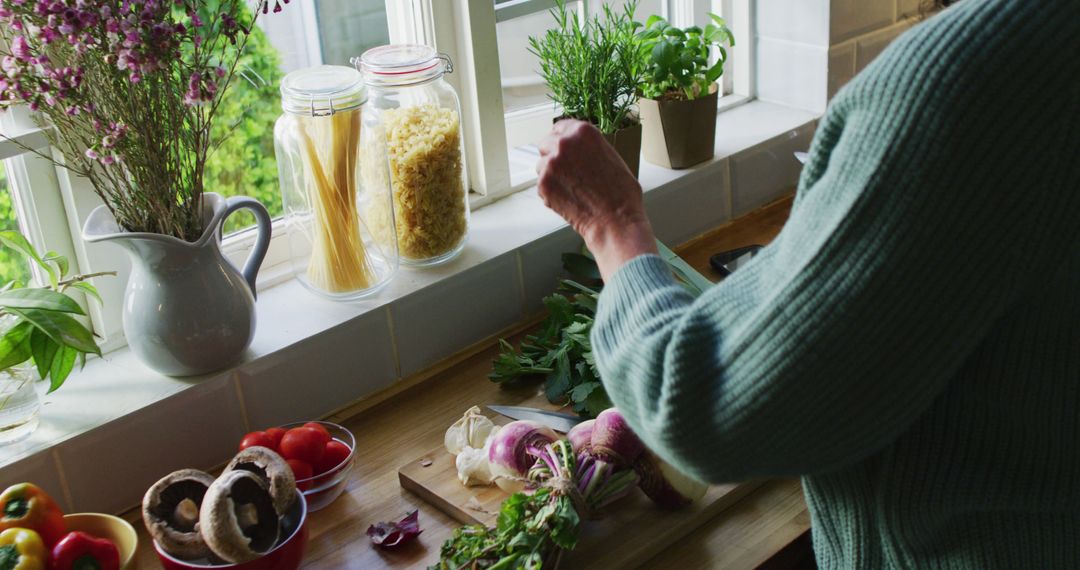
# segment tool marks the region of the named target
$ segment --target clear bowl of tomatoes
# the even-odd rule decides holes
[[[240,449],[256,445],[270,448],[283,457],[291,467],[296,479],[297,489],[301,491],[306,499],[308,512],[315,512],[329,505],[344,491],[346,481],[355,461],[355,438],[349,430],[332,422],[317,421],[313,422],[298,422],[247,434],[241,442]]]

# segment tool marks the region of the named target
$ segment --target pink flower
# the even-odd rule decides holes
[[[14,38],[11,45],[11,52],[14,57],[22,61],[30,61],[33,56],[30,46],[25,37],[26,36],[19,35]]]
[[[97,160],[100,156],[94,149],[90,148],[85,151],[85,155],[87,159],[93,160]]]

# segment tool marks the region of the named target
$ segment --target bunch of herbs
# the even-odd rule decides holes
[[[603,16],[581,17],[573,10],[567,8],[565,0],[557,0],[557,6],[550,12],[557,25],[538,37],[529,36],[529,51],[539,58],[541,75],[550,90],[550,98],[562,108],[563,117],[578,119],[592,123],[603,133],[611,134],[622,128],[636,124],[637,120],[632,111],[641,77],[641,65],[635,49],[635,31],[641,25],[633,20],[636,0],[625,5],[620,13],[604,4]]]
[[[440,562],[429,570],[488,569],[538,569],[555,565],[563,550],[572,550],[577,544],[580,526],[580,518],[569,497],[558,493],[549,487],[541,487],[531,494],[516,492],[502,504],[495,528],[473,525],[461,527],[443,545],[440,552]]]
[[[562,255],[563,268],[572,278],[560,280],[557,292],[542,299],[547,313],[537,333],[526,335],[518,350],[506,340],[500,340],[501,352],[493,363],[493,369],[488,377],[492,382],[507,383],[543,378],[546,396],[552,403],[569,406],[577,413],[586,417],[592,417],[613,406],[602,384],[593,353],[590,336],[603,283],[595,261],[586,248],[578,252],[569,252]],[[713,284],[658,240],[658,250],[679,282],[695,297]]]
[[[730,48],[735,45],[734,36],[724,19],[714,14],[710,14],[712,22],[704,28],[693,26],[682,29],[672,26],[664,18],[655,15],[648,18],[644,27],[637,35],[638,49],[644,71],[641,86],[642,95],[647,98],[656,99],[666,98],[691,100],[709,94],[711,85],[722,76],[727,58],[726,43]],[[709,65],[710,52],[714,50],[718,57]]]

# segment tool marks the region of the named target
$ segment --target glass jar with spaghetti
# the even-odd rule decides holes
[[[394,227],[394,216],[382,214],[391,210],[391,193],[384,185],[364,185],[360,172],[362,165],[361,140],[366,97],[361,73],[347,66],[319,66],[290,72],[281,82],[283,114],[275,124],[275,148],[285,215],[286,234],[293,268],[300,282],[312,291],[334,300],[353,300],[373,293],[390,280],[397,270],[399,261],[396,243],[375,239],[374,228]],[[380,217],[376,223],[369,218],[369,212],[379,212]]]
[[[362,175],[366,186],[392,189],[393,211],[373,209],[370,213],[373,234],[382,244],[396,243],[403,264],[420,266],[435,265],[452,259],[464,248],[469,226],[468,188],[458,95],[443,76],[453,70],[450,60],[430,47],[419,45],[389,45],[370,49],[352,62],[362,71],[370,98],[366,106],[362,136],[363,162]]]

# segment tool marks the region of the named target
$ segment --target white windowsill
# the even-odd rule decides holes
[[[40,479],[47,491],[58,492],[66,509],[115,511],[134,505],[149,482],[174,467],[209,468],[225,460],[243,431],[292,420],[291,414],[322,415],[378,391],[535,312],[541,299],[554,285],[559,265],[558,252],[570,250],[575,239],[563,221],[542,205],[534,186],[473,211],[469,240],[464,252],[450,264],[422,271],[403,267],[394,281],[374,298],[354,303],[336,303],[322,299],[290,279],[258,293],[258,329],[251,347],[238,367],[198,378],[169,378],[148,370],[126,347],[91,362],[59,391],[44,398],[40,428],[24,442],[0,447],[0,480]],[[790,189],[799,168],[790,151],[806,149],[816,120],[814,113],[763,102],[752,102],[718,115],[716,159],[688,170],[670,171],[642,161],[640,178],[658,237],[674,245],[765,203]],[[142,465],[119,476],[123,481],[98,481],[84,466],[102,457],[103,439]],[[166,455],[149,446],[159,427],[168,438],[177,431],[169,427],[175,406],[186,406],[177,417],[186,416],[185,434],[195,440]],[[362,352],[350,373],[328,373],[336,359],[347,360],[353,351]],[[434,314],[450,300],[472,307],[449,307],[445,315]],[[296,383],[305,385],[304,399],[297,399]],[[215,432],[223,442],[204,440]],[[197,463],[172,466],[177,460]]]

